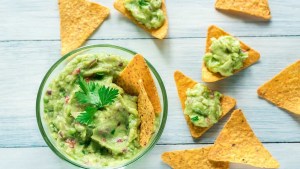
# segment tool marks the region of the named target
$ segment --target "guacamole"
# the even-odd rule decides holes
[[[135,19],[137,21],[142,24],[147,28],[150,29],[156,29],[162,26],[164,22],[165,18],[163,11],[161,9],[162,4],[162,0],[125,0],[124,5],[125,7],[131,14]]]
[[[222,94],[216,91],[214,92],[209,89],[205,86],[201,84],[197,84],[192,88],[188,89],[186,92],[187,98],[185,102],[185,107],[184,114],[189,116],[191,121],[195,126],[204,127],[208,127],[218,122],[219,119],[222,114],[220,99],[222,96]]]
[[[133,96],[125,93],[124,90],[115,84],[114,80],[125,67],[128,63],[128,61],[118,56],[103,54],[88,54],[77,56],[69,62],[63,70],[49,85],[44,97],[44,118],[46,123],[49,127],[51,135],[59,149],[73,159],[80,163],[90,166],[111,166],[118,165],[133,158],[142,148],[139,143],[140,121],[137,109],[137,96]],[[106,86],[111,88],[118,89],[118,94],[113,103],[102,109],[97,110],[93,117],[93,122],[87,125],[82,124],[75,120],[78,115],[84,111],[84,106],[78,103],[76,99],[75,93],[79,91],[80,87],[77,82],[79,73],[84,77],[85,81],[92,82],[101,86]]]
[[[244,60],[248,57],[248,53],[243,52],[241,48],[240,43],[238,40],[231,36],[222,36],[218,39],[212,38],[212,43],[210,47],[210,52],[206,53],[204,56],[204,62],[206,66],[211,72],[215,73],[219,73],[223,76],[231,76],[234,72],[236,70],[240,69],[243,65]]]

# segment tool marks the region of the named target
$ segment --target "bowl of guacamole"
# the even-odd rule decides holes
[[[99,44],[80,48],[73,51],[60,58],[48,71],[42,81],[38,92],[36,104],[36,113],[38,125],[41,133],[46,143],[53,152],[62,159],[76,166],[83,168],[114,168],[127,167],[140,158],[152,149],[159,139],[163,131],[167,117],[167,94],[162,80],[160,76],[153,66],[146,60],[147,66],[149,67],[153,80],[158,92],[159,101],[161,108],[161,112],[155,112],[155,116],[152,123],[145,123],[153,125],[153,132],[146,145],[141,143],[144,123],[140,122],[144,120],[139,114],[139,96],[126,91],[116,82],[121,73],[134,57],[137,53],[133,51],[117,46],[105,44]]]

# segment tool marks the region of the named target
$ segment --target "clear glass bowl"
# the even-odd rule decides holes
[[[41,83],[38,93],[36,103],[36,114],[38,126],[41,133],[45,141],[52,151],[58,156],[62,159],[76,166],[84,168],[92,168],[78,162],[71,158],[57,147],[55,140],[51,137],[49,129],[47,125],[44,120],[44,111],[43,98],[49,84],[61,71],[66,65],[66,64],[76,56],[81,54],[102,53],[113,54],[121,56],[127,59],[131,60],[136,53],[136,52],[130,50],[122,47],[112,45],[104,44],[98,44],[84,47],[77,49],[67,54],[57,61],[49,70],[46,74]],[[160,76],[153,66],[146,60],[149,67],[151,71],[159,93],[162,107],[162,111],[160,115],[160,121],[159,126],[157,130],[152,137],[148,145],[144,148],[134,157],[122,165],[110,167],[100,167],[105,169],[110,168],[126,168],[132,163],[139,159],[148,152],[152,149],[159,139],[164,129],[165,124],[167,119],[167,113],[168,107],[167,96],[165,88],[162,80]]]

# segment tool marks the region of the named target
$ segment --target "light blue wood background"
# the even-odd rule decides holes
[[[259,138],[281,164],[281,169],[300,169],[300,116],[293,115],[270,104],[264,100],[258,98],[256,90],[259,86],[290,64],[300,59],[300,0],[269,0],[273,18],[269,23],[251,18],[239,17],[221,13],[215,10],[213,0],[167,0],[167,6],[170,25],[168,37],[164,40],[158,40],[154,39],[123,17],[112,7],[112,0],[96,0],[111,9],[111,16],[91,38],[86,44],[93,44],[106,43],[123,46],[143,54],[157,69],[164,81],[167,90],[169,102],[169,115],[165,130],[156,147],[147,155],[130,168],[170,168],[161,162],[160,154],[165,151],[176,150],[204,146],[212,144],[228,118],[223,119],[206,133],[201,139],[193,140],[190,135],[182,113],[173,78],[173,73],[177,68],[196,80],[200,81],[201,74],[200,69],[202,56],[204,52],[207,26],[214,24],[235,35],[261,53],[261,60],[256,64],[234,76],[213,84],[208,84],[212,88],[218,90],[236,98],[238,103],[237,107],[243,109],[245,115],[256,134]],[[0,0],[0,119],[0,168],[24,168],[41,169],[74,168],[54,155],[44,142],[38,130],[35,115],[35,101],[39,85],[44,75],[53,63],[60,58],[59,22],[57,1],[29,0]],[[254,168],[245,165],[231,164],[231,168],[237,169]]]

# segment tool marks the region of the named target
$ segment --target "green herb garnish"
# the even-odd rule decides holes
[[[139,0],[138,2],[140,6],[147,6],[148,4],[148,2],[144,0]]]
[[[114,135],[115,131],[115,129],[114,129],[111,131],[111,135]]]
[[[190,119],[193,121],[198,121],[199,120],[198,116],[194,116],[194,117]]]
[[[106,106],[112,104],[119,93],[118,89],[116,89],[104,86],[99,86],[99,84],[92,82],[86,82],[83,78],[81,74],[79,74],[78,77],[78,83],[82,91],[79,91],[75,93],[75,97],[77,101],[81,104],[87,105],[84,112],[82,112],[77,116],[75,120],[82,124],[86,124],[87,125],[92,123],[94,114],[98,111],[97,110],[103,109]]]

